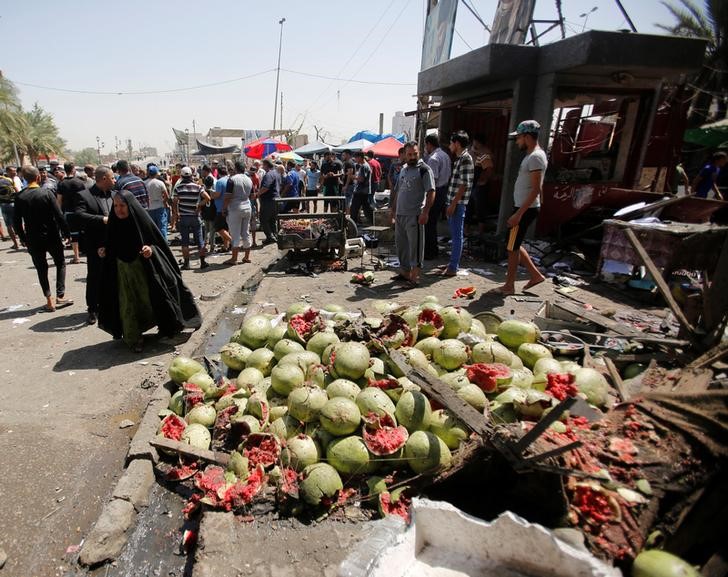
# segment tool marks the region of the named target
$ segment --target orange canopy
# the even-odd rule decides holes
[[[385,157],[394,158],[398,157],[398,151],[404,145],[400,141],[392,137],[388,137],[364,149],[364,152],[372,151],[376,157]]]

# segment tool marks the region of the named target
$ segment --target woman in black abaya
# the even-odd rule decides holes
[[[115,339],[121,338],[136,352],[141,352],[143,345],[143,333],[156,325],[163,336],[173,336],[185,328],[200,328],[201,316],[191,293],[184,283],[177,263],[165,240],[147,212],[129,191],[120,191],[113,198],[113,209],[108,217],[106,246],[99,249],[99,255],[104,258],[98,319],[100,328],[113,335]]]

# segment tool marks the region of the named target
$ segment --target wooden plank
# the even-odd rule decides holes
[[[613,320],[593,311],[589,311],[583,308],[566,301],[560,300],[552,304],[553,306],[567,312],[575,317],[580,317],[619,335],[629,337],[641,335],[642,333],[622,323]]]
[[[625,387],[621,377],[612,359],[605,355],[604,360],[607,368],[616,388],[620,398],[621,402],[625,402],[629,399],[629,395]]]
[[[722,342],[688,364],[686,368],[692,369],[695,368],[705,368],[720,360],[728,355],[728,342]]]
[[[683,311],[675,300],[659,269],[654,263],[632,229],[627,227],[624,231],[628,239],[644,264],[668,305],[680,324],[691,334],[694,334],[695,330],[683,313]]]
[[[410,366],[406,361],[404,356],[396,350],[389,350],[388,354],[392,360],[408,379],[417,384],[430,399],[438,403],[448,410],[454,417],[460,420],[472,430],[487,439],[493,435],[494,430],[484,415],[479,412],[457,395],[452,388],[438,378],[425,374]]]
[[[722,248],[717,265],[711,279],[711,287],[704,291],[704,327],[709,333],[718,328],[722,328],[722,322],[725,315],[725,311],[728,310],[728,236]]]
[[[543,417],[517,442],[513,448],[514,453],[517,455],[521,454],[548,429],[549,426],[559,419],[564,412],[568,410],[576,401],[577,397],[568,397],[551,409],[547,415]]]
[[[177,441],[161,437],[157,437],[149,441],[150,445],[158,449],[172,451],[182,456],[201,460],[218,464],[224,466],[228,465],[230,458],[229,454],[202,449]]]

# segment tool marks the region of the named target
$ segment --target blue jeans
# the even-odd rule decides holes
[[[148,209],[148,213],[151,218],[160,231],[165,241],[167,240],[168,213],[166,207],[155,209]]]
[[[202,229],[202,221],[198,215],[181,215],[179,220],[178,227],[181,237],[181,246],[187,248],[190,244],[189,238],[192,234],[194,246],[197,246],[199,250],[204,248],[204,241]]]
[[[452,246],[450,260],[448,268],[453,272],[457,272],[463,249],[463,239],[465,212],[465,205],[459,204],[452,216],[448,218],[449,229],[452,241]]]

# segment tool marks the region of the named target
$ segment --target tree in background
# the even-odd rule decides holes
[[[17,162],[15,146],[19,140],[24,126],[22,109],[15,86],[0,73],[0,163]]]
[[[22,151],[31,159],[31,163],[36,165],[40,156],[48,156],[52,154],[59,154],[63,153],[65,146],[65,142],[60,136],[56,125],[51,114],[47,112],[36,103],[35,103],[32,110],[24,112],[23,116],[25,125],[21,143]]]
[[[81,167],[87,164],[97,165],[98,161],[98,152],[96,148],[88,147],[76,152],[72,152],[73,160],[77,167]]]
[[[679,0],[675,3],[662,0],[662,4],[669,10],[675,19],[675,23],[671,25],[656,24],[656,26],[674,35],[707,39],[708,43],[703,65],[699,73],[688,84],[693,93],[688,120],[690,126],[698,126],[712,120],[719,120],[725,118],[728,111],[728,45],[726,41],[728,34],[728,3],[724,0],[704,0],[703,10],[692,0]],[[713,117],[710,112],[711,106],[715,101],[717,112]]]

